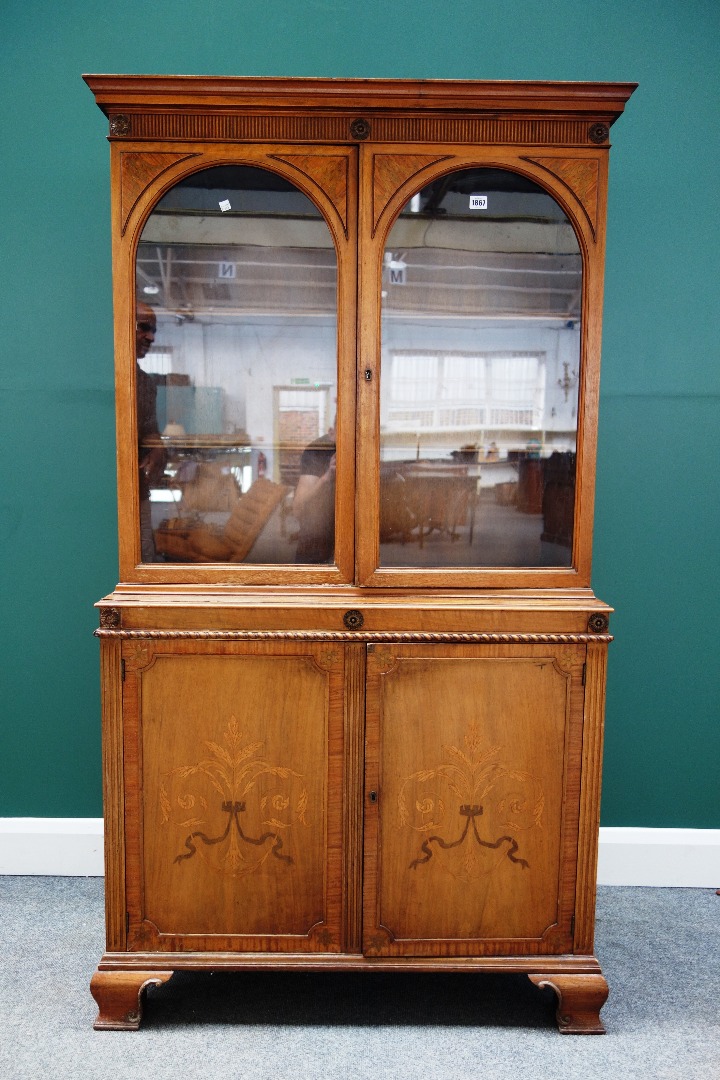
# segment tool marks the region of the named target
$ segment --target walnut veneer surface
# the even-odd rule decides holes
[[[632,91],[632,84],[233,79],[96,75],[85,78],[111,125],[121,584],[100,602],[108,946],[92,982],[100,1028],[135,1028],[140,1024],[143,989],[179,970],[268,968],[523,972],[557,992],[560,1031],[598,1034],[607,986],[594,953],[594,901],[609,612],[590,587],[609,129]],[[338,258],[338,415],[334,561],[328,566],[142,562],[140,544],[134,333],[135,252],[144,223],[159,197],[195,170],[237,163],[274,170],[312,198],[328,225]],[[574,515],[564,505],[561,543],[572,543],[566,566],[383,566],[380,557],[379,383],[381,318],[378,279],[391,223],[413,192],[454,170],[474,167],[509,170],[541,186],[558,202],[577,236],[583,271]]]

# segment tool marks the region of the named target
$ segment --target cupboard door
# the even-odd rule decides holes
[[[584,646],[551,645],[507,646],[369,646],[367,720],[364,952],[374,956],[509,955],[571,952],[577,853],[579,776],[582,735]]]
[[[130,950],[215,950],[331,951],[340,949],[341,865],[342,686],[344,661],[342,649],[317,643],[192,641],[130,642],[124,645],[126,673],[124,692],[129,936]]]
[[[121,150],[115,173],[115,202],[122,224],[116,251],[116,328],[122,576],[127,580],[162,582],[346,583],[353,581],[357,256],[355,147],[304,147],[274,142],[194,148],[187,156],[153,154],[141,145]]]

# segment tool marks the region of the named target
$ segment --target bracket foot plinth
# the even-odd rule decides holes
[[[98,1015],[94,1023],[94,1028],[98,1030],[135,1030],[139,1028],[142,1016],[142,994],[147,985],[159,985],[168,981],[172,977],[173,971],[110,971],[98,970],[91,980],[90,990],[99,1007]]]
[[[556,1015],[559,1031],[564,1034],[605,1034],[605,1028],[598,1013],[608,998],[608,985],[603,975],[597,974],[555,974],[551,976],[530,974],[529,978],[538,988],[550,987],[555,991],[558,1001]]]

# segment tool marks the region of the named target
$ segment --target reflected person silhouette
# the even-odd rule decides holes
[[[157,328],[155,311],[148,305],[138,300],[136,307],[136,384],[138,439],[141,562],[157,562],[151,519],[150,488],[163,477],[166,460],[165,452],[159,441],[156,405],[157,390],[154,378],[142,369],[138,361],[146,356],[154,341]],[[157,439],[157,445],[148,445]]]
[[[325,434],[310,444],[301,455],[300,473],[293,501],[293,512],[300,525],[295,562],[312,564],[331,563],[334,558],[334,527],[336,456],[335,425]]]

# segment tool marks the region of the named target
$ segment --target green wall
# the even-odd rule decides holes
[[[597,594],[617,607],[611,653],[603,817],[604,825],[717,827],[720,742],[717,701],[718,393],[720,386],[720,202],[716,190],[720,168],[717,108],[720,68],[720,6],[716,0],[664,0],[632,5],[623,0],[510,0],[502,5],[481,0],[277,0],[269,6],[244,0],[66,1],[3,0],[0,4],[1,165],[0,236],[0,327],[2,470],[2,686],[0,690],[0,816],[97,816],[101,812],[98,666],[93,603],[116,584],[116,551],[107,124],[79,76],[83,72],[463,78],[630,80],[642,84],[613,130],[594,584]]]

